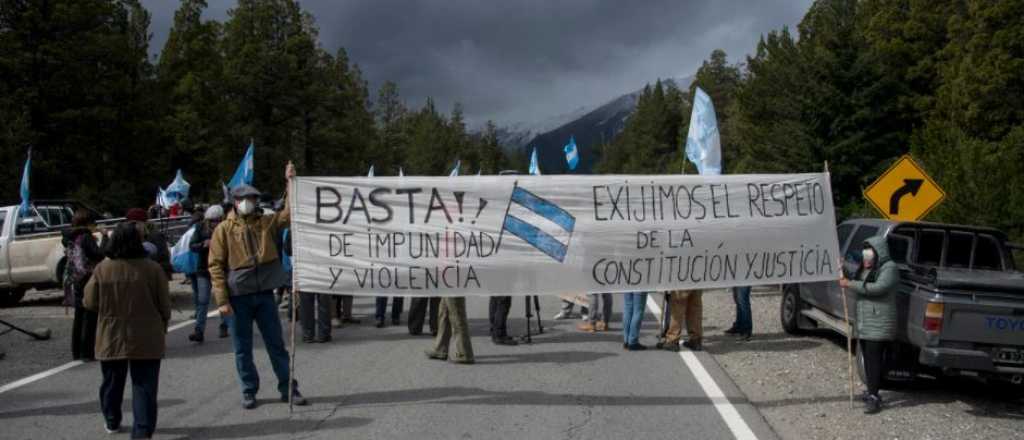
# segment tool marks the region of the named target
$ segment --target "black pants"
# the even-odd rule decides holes
[[[408,318],[408,330],[411,335],[418,335],[422,333],[424,322],[429,315],[429,328],[432,334],[436,334],[438,330],[438,314],[440,301],[440,297],[422,298],[412,298]]]
[[[377,320],[384,320],[386,316],[387,303],[388,297],[376,297],[375,306],[376,306],[375,315]],[[393,320],[399,320],[404,306],[404,297],[392,297],[392,311],[391,316]]]
[[[489,302],[489,310],[490,334],[492,338],[502,338],[507,337],[507,321],[511,306],[512,300],[512,296],[500,296],[496,297],[490,297]]]
[[[884,352],[888,345],[887,341],[878,341],[860,340],[860,349],[863,357],[864,367],[865,385],[870,395],[877,396],[881,384],[884,367]]]
[[[133,417],[132,438],[148,438],[152,436],[156,428],[158,407],[157,398],[159,384],[160,358],[151,360],[123,360],[101,361],[101,370],[104,378],[99,391],[101,409],[106,422],[109,427],[119,427],[122,420],[122,414],[121,409],[127,377],[130,371],[132,382],[132,397]]]
[[[350,318],[352,317],[352,311],[353,299],[354,299],[352,295],[340,295],[336,297],[335,303],[335,316],[339,318],[339,319]]]
[[[98,314],[81,306],[75,306],[71,342],[72,357],[76,360],[81,359],[94,359],[95,341],[97,326]]]
[[[330,295],[299,292],[300,306],[299,310],[300,320],[304,340],[308,341],[318,338],[323,339],[330,338],[331,334],[330,312],[330,308],[329,304],[331,300]]]

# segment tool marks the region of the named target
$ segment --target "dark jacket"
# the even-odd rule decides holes
[[[132,259],[107,259],[100,263],[85,288],[84,307],[98,313],[98,319],[95,352],[98,360],[144,359],[161,359],[165,352],[165,335],[170,316],[170,302],[167,279],[163,270],[157,263],[145,258]]]
[[[94,267],[104,259],[104,255],[96,241],[96,239],[89,228],[81,227],[77,227],[65,231],[62,236],[62,241],[65,251],[65,256],[67,257],[72,246],[80,246],[81,251],[86,260],[88,267]],[[74,305],[80,307],[82,299],[84,286],[88,278],[76,285],[65,278],[63,281],[67,283],[64,286],[66,300],[73,297],[74,299]],[[65,260],[65,271],[68,270],[68,260]]]
[[[170,251],[166,237],[163,233],[158,230],[153,224],[147,223],[145,226],[144,240],[153,244],[157,247],[157,253],[154,259],[164,271],[168,280],[173,276],[173,267],[170,260]]]
[[[195,275],[207,277],[208,279],[210,275],[208,263],[209,253],[209,247],[205,242],[211,239],[213,231],[210,227],[209,223],[204,221],[197,224],[196,229],[192,236],[189,244],[190,250],[198,255],[197,270]]]
[[[866,240],[863,244],[875,250],[876,262],[871,270],[865,270],[863,264],[854,278],[850,282],[850,291],[856,294],[856,311],[857,338],[874,341],[888,341],[896,339],[897,321],[896,296],[899,285],[900,276],[897,264],[891,259],[885,237],[877,236]]]

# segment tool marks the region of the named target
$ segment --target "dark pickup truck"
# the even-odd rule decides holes
[[[901,285],[897,299],[899,318],[898,340],[886,356],[886,382],[913,380],[920,376],[964,375],[1001,380],[1020,386],[1024,377],[1024,273],[1016,270],[1011,245],[1002,231],[989,228],[958,225],[859,219],[844,222],[838,226],[837,233],[846,273],[853,273],[859,264],[861,244],[869,237],[881,235],[886,237],[893,259],[900,265]],[[852,330],[845,325],[841,289],[836,281],[784,285],[780,311],[782,325],[787,332],[794,333],[813,328],[828,328],[845,335]],[[851,323],[856,321],[855,295],[847,293]]]

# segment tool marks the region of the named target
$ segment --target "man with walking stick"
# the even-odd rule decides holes
[[[253,360],[253,324],[258,325],[277,380],[281,402],[288,402],[290,397],[295,405],[307,405],[306,401],[298,391],[297,385],[289,380],[290,373],[289,356],[284,342],[282,328],[273,293],[274,289],[288,282],[280,260],[276,239],[290,223],[290,209],[284,209],[270,216],[263,216],[256,208],[260,192],[251,186],[242,183],[231,190],[235,208],[212,234],[209,258],[209,266],[213,293],[222,316],[233,316],[231,333],[236,363],[243,394],[242,405],[246,410],[257,407],[256,395],[260,388],[259,375]],[[294,165],[289,161],[284,175],[289,182],[285,202],[286,207],[291,194],[290,180],[295,176]]]

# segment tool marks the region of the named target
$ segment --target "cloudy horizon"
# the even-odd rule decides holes
[[[407,106],[418,107],[430,96],[441,111],[449,112],[457,101],[462,104],[469,126],[478,126],[489,119],[501,126],[535,122],[572,112],[581,107],[594,107],[660,78],[692,76],[713,49],[724,49],[734,64],[755,49],[759,36],[784,26],[796,27],[812,0],[705,2],[660,0],[640,3],[588,0],[549,2],[538,0],[497,3],[470,0],[394,2],[304,0],[299,3],[316,18],[321,45],[331,53],[344,46],[352,61],[359,65],[371,87],[371,99],[382,82],[395,81]],[[163,0],[142,0],[152,15],[151,55],[157,56],[166,40],[178,2]],[[207,18],[223,21],[237,2],[233,0],[208,0]]]

